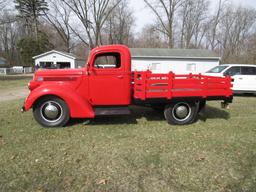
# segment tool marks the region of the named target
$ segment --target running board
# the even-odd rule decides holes
[[[94,110],[95,115],[98,116],[116,115],[127,115],[131,114],[131,112],[129,108],[127,107],[95,107]]]

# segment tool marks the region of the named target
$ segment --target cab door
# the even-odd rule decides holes
[[[112,52],[103,52],[95,54],[92,60],[94,62],[91,65],[89,72],[89,99],[92,105],[98,106],[119,105],[129,105],[131,97],[130,94],[131,93],[130,86],[130,74],[126,73],[125,67],[122,61],[122,54],[116,50]]]

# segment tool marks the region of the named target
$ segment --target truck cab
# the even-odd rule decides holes
[[[87,73],[89,93],[89,100],[91,104],[95,106],[118,105],[129,105],[131,102],[131,56],[128,48],[124,46],[104,46],[99,48],[94,49],[91,53],[87,65]]]
[[[54,127],[63,126],[68,122],[70,118],[80,118],[91,119],[96,116],[105,115],[126,115],[130,114],[129,105],[145,105],[154,107],[157,106],[161,108],[168,123],[182,125],[194,122],[198,113],[205,104],[206,100],[222,100],[227,103],[232,101],[231,77],[216,77],[204,76],[200,74],[176,75],[170,71],[165,74],[154,74],[150,71],[131,71],[131,57],[129,48],[123,45],[109,45],[95,48],[91,52],[87,62],[84,68],[76,69],[66,69],[38,70],[29,84],[30,94],[26,99],[21,111],[27,111],[32,108],[34,117],[38,123],[45,127]]]

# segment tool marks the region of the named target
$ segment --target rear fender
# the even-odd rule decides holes
[[[24,110],[27,111],[30,109],[37,100],[45,96],[49,96],[51,95],[56,96],[64,100],[67,104],[70,110],[70,114],[72,118],[94,118],[94,112],[92,107],[90,103],[79,95],[78,95],[74,89],[69,86],[61,85],[54,85],[52,86],[49,85],[45,86],[41,86],[31,91],[24,104]]]

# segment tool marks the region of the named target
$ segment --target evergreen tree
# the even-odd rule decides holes
[[[15,0],[15,6],[19,13],[18,17],[24,19],[26,26],[27,35],[30,36],[32,35],[33,36],[38,40],[38,20],[40,16],[44,15],[45,11],[49,10],[48,9],[48,5],[46,1],[44,0]]]
[[[49,38],[48,37],[45,33],[41,32],[39,32],[38,35],[38,40],[37,40],[34,38],[29,36],[22,39],[18,42],[17,46],[21,56],[22,64],[26,66],[33,66],[33,61],[32,57],[40,54],[47,51],[51,50],[53,47],[53,45],[49,42]]]

